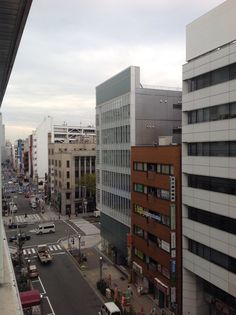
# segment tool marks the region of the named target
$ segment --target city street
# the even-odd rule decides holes
[[[29,199],[24,197],[24,194],[12,193],[11,197],[17,205],[17,212],[12,216],[5,217],[6,234],[8,239],[20,232],[30,236],[30,239],[25,242],[23,246],[23,254],[25,261],[29,260],[37,265],[39,272],[39,277],[32,280],[32,284],[33,288],[38,289],[43,296],[41,306],[42,315],[47,315],[52,314],[57,315],[72,314],[83,314],[90,315],[97,314],[101,306],[102,302],[87,283],[81,274],[75,262],[65,249],[63,243],[67,245],[73,236],[77,242],[79,233],[83,238],[85,234],[84,230],[88,230],[89,243],[93,244],[95,236],[99,231],[97,227],[92,226],[88,229],[86,221],[79,218],[74,222],[67,220],[51,220],[55,225],[55,233],[36,235],[38,224],[44,222],[45,220],[39,210],[33,210],[30,206]],[[47,244],[49,251],[53,258],[52,264],[47,265],[41,265],[37,257],[37,244]],[[20,223],[27,222],[26,226],[20,229],[9,229],[7,226],[10,220]],[[10,252],[12,253],[16,251],[16,242],[9,242]],[[55,213],[48,212],[46,214],[55,218]],[[84,241],[81,241],[81,248],[83,247]],[[25,218],[25,212],[27,215]]]
[[[84,279],[78,269],[78,268],[72,258],[66,253],[53,256],[53,262],[49,265],[44,266],[36,262],[39,269],[40,280],[34,280],[33,287],[43,293],[43,315],[52,314],[59,315],[63,315],[67,314],[74,315],[82,314],[91,315],[97,314],[101,306],[102,302],[97,296]]]

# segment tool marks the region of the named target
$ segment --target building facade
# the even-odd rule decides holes
[[[183,235],[183,314],[195,315],[218,314],[236,314],[236,172],[236,18],[236,1],[229,0],[187,26],[187,62],[183,67],[183,103],[182,125],[183,138],[182,165]]]
[[[96,146],[96,135],[91,136],[81,136],[77,137],[77,141],[73,141],[73,143],[50,143],[50,139],[49,141],[48,150],[49,162],[48,179],[48,193],[49,199],[58,211],[58,213],[72,215],[70,214],[85,213],[95,210],[95,197],[86,187],[81,185],[80,181],[83,176],[87,174],[95,174]]]
[[[176,314],[182,314],[182,248],[181,232],[182,228],[181,217],[181,145],[161,145],[159,146],[140,146],[132,147],[131,152],[131,206],[132,208],[131,227],[132,280],[135,285],[146,293],[151,293],[156,301],[159,307],[167,311],[172,311]]]
[[[181,91],[151,89],[143,88],[140,82],[140,71],[139,67],[131,66],[100,85],[96,89],[96,121],[97,143],[96,170],[96,183],[97,189],[96,194],[97,208],[101,213],[101,233],[103,248],[112,259],[117,263],[127,264],[128,255],[127,250],[127,236],[130,232],[131,217],[130,192],[130,154],[131,146],[158,143],[158,136],[173,135],[173,142],[180,141],[181,111],[180,112],[181,95]]]

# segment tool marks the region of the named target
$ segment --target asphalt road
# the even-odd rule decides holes
[[[57,315],[97,315],[102,303],[101,301],[87,283],[79,271],[77,266],[69,255],[66,252],[65,254],[55,255],[53,257],[53,262],[49,265],[42,265],[37,262],[37,265],[39,269],[40,279],[41,283],[36,281],[32,285],[43,293],[44,299],[42,300],[49,298],[49,304],[48,301],[43,301],[43,315],[46,315],[51,313]],[[49,312],[48,308],[51,308],[51,312]]]

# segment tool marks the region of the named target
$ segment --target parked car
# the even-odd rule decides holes
[[[18,227],[19,228],[23,228],[27,226],[27,225],[26,221],[24,224],[24,222],[20,223],[12,223],[14,222],[8,224],[8,226],[9,229],[16,229]]]
[[[34,278],[38,277],[39,273],[38,269],[37,269],[36,265],[30,264],[29,263],[28,269],[28,273],[30,278]]]
[[[9,238],[9,242],[11,242],[16,241],[18,237],[20,237],[18,238],[22,241],[30,240],[31,236],[23,233],[22,234],[14,235]]]

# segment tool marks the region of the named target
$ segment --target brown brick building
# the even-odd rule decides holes
[[[131,227],[132,239],[131,243],[132,275],[132,281],[136,284],[138,289],[152,294],[158,305],[167,311],[173,311],[177,314],[181,314],[182,295],[181,288],[182,277],[181,264],[182,256],[181,247],[181,145],[169,145],[168,146],[140,147],[132,147],[131,154],[131,177],[132,185],[131,200],[132,208]]]

